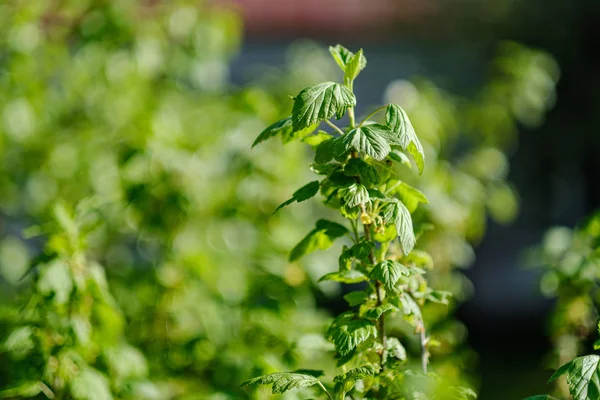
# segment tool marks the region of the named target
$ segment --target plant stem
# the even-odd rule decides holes
[[[320,381],[317,381],[317,383],[324,391],[327,395],[330,400],[334,400],[333,399],[331,395],[328,391]]]
[[[422,369],[425,374],[427,373],[428,358],[427,343],[426,332],[425,327],[423,322],[421,322],[420,331],[420,337],[421,355],[421,359]]]
[[[384,105],[379,107],[368,115],[359,123],[358,127],[361,127],[368,119],[389,106],[386,104]]]
[[[334,124],[329,121],[330,120],[325,120],[326,123],[334,129],[341,135],[344,135],[344,132],[338,127]]]

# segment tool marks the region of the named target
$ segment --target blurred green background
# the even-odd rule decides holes
[[[436,228],[424,233],[419,246],[432,254],[436,267],[429,277],[437,288],[455,293],[451,306],[427,309],[426,321],[439,345],[433,353],[433,367],[440,374],[478,387],[482,400],[517,399],[546,390],[547,373],[562,357],[552,357],[553,329],[548,318],[552,305],[538,290],[540,270],[524,269],[523,251],[540,242],[546,229],[557,224],[571,226],[600,203],[598,184],[600,63],[594,40],[600,21],[599,6],[592,1],[387,1],[296,1],[240,0],[236,2],[99,0],[11,1],[0,2],[0,398],[115,399],[271,399],[266,389],[241,390],[238,383],[257,374],[300,368],[321,368],[332,372],[331,346],[321,336],[330,316],[345,310],[340,286],[315,283],[318,277],[336,267],[335,251],[312,255],[299,263],[288,263],[287,252],[312,226],[313,219],[330,213],[321,203],[308,202],[272,215],[273,209],[310,178],[310,152],[301,144],[269,143],[250,151],[251,142],[265,126],[290,112],[292,96],[308,84],[339,78],[325,47],[340,42],[352,49],[363,48],[370,63],[355,86],[360,105],[393,101],[405,107],[424,146],[429,162],[422,177],[403,169],[402,178],[426,192],[431,205],[420,208],[415,218]],[[409,353],[418,345],[404,325],[391,323],[404,337]],[[287,399],[307,399],[307,391],[282,396]],[[592,303],[582,326],[595,317]]]

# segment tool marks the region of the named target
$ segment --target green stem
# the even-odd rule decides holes
[[[344,135],[344,132],[338,127],[334,124],[329,121],[330,120],[326,120],[324,121],[341,135]]]
[[[362,120],[361,121],[358,126],[359,127],[363,126],[363,124],[369,120],[369,118],[373,116],[384,109],[388,107],[389,104],[384,104],[386,105],[381,106],[372,112],[368,115]]]
[[[331,395],[328,391],[320,381],[317,381],[317,383],[323,390],[327,395],[328,396],[330,400],[334,400],[333,399]]]

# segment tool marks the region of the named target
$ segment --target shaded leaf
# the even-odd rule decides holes
[[[316,222],[316,227],[293,248],[288,259],[291,261],[299,260],[302,256],[318,249],[320,250],[324,250],[330,247],[335,239],[345,235],[348,231],[344,226],[328,220],[321,219]]]
[[[344,295],[344,298],[351,307],[353,307],[361,304],[366,301],[369,297],[369,294],[364,291],[354,291]]]
[[[586,355],[588,356],[579,357],[559,368],[549,380],[552,381],[566,373],[566,380],[569,387],[570,394],[573,396],[574,400],[595,400],[600,399],[600,356],[596,355]]]
[[[347,270],[345,271],[341,271],[329,273],[320,278],[318,282],[327,281],[334,281],[348,284],[352,284],[362,282],[368,279],[364,274],[359,271],[355,270]]]
[[[361,367],[352,369],[346,373],[338,375],[334,378],[334,382],[344,383],[349,382],[354,382],[360,379],[370,376],[375,376],[378,371],[376,367],[372,365],[367,365]]]
[[[372,166],[360,158],[351,158],[345,166],[344,169],[344,174],[351,177],[359,177],[362,184],[369,186],[379,184],[380,179],[376,169]]]

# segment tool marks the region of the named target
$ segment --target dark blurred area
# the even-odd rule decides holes
[[[237,0],[236,4],[244,14],[247,32],[242,54],[235,60],[232,72],[235,82],[244,83],[249,72],[268,64],[283,65],[286,47],[299,38],[315,40],[325,46],[338,41],[351,48],[363,47],[368,51],[370,69],[366,70],[356,90],[360,100],[376,104],[390,81],[424,76],[446,90],[467,96],[482,84],[489,64],[500,41],[509,40],[548,52],[558,63],[561,73],[557,88],[556,103],[540,126],[519,126],[518,144],[509,151],[510,167],[509,181],[515,185],[521,200],[517,219],[509,225],[499,225],[491,220],[484,240],[476,249],[476,261],[466,272],[475,287],[474,296],[459,308],[458,316],[469,328],[469,341],[479,356],[477,371],[481,376],[481,400],[515,399],[547,389],[548,366],[544,361],[549,351],[548,314],[553,303],[541,295],[538,289],[539,271],[528,267],[523,254],[538,243],[546,230],[555,225],[573,226],[600,205],[600,133],[600,54],[597,50],[600,22],[600,3],[592,0],[516,1],[495,0],[490,2],[462,1],[317,1]]]

